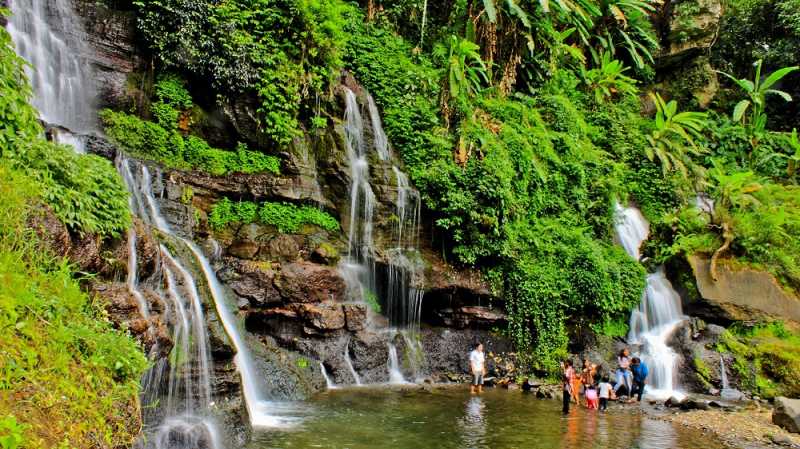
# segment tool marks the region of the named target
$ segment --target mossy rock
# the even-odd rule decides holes
[[[329,265],[335,265],[339,261],[340,257],[340,253],[331,243],[327,242],[321,242],[314,250],[312,254],[312,259],[317,262],[322,263]]]

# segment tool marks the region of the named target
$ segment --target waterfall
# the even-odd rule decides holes
[[[380,159],[384,161],[389,159],[388,139],[383,129],[379,111],[371,94],[368,98],[368,109],[373,131],[375,148]]]
[[[326,383],[326,388],[329,389],[334,389],[338,388],[330,377],[323,363],[324,362],[319,362],[320,370],[323,377]]]
[[[391,340],[388,344],[388,349],[389,357],[388,361],[389,371],[389,383],[394,384],[405,384],[406,381],[400,369],[399,358],[398,359],[397,348]]]
[[[366,94],[366,106],[372,138],[370,148],[365,137],[365,121],[356,95],[352,90],[345,88],[345,106],[344,123],[345,141],[351,176],[348,240],[348,253],[339,264],[339,270],[348,287],[348,297],[353,301],[375,300],[386,306],[384,312],[391,325],[404,331],[418,329],[424,291],[412,286],[420,284],[423,268],[418,248],[421,200],[419,193],[411,186],[407,175],[397,165],[391,165],[397,191],[394,214],[393,243],[385,252],[385,258],[380,277],[376,271],[376,250],[373,239],[374,224],[373,219],[377,203],[370,180],[369,156],[373,150],[380,162],[379,168],[389,168],[390,153],[388,140],[382,125],[379,111],[372,96]],[[404,382],[403,376],[398,365],[397,348],[389,342],[389,382]],[[347,353],[346,358],[354,379],[360,383]]]
[[[724,363],[724,359],[721,355],[720,358],[720,366],[721,386],[723,391],[729,389],[728,378],[727,380],[726,368]]]
[[[422,274],[421,258],[418,249],[419,225],[421,202],[419,193],[410,186],[408,176],[397,167],[393,166],[397,187],[397,198],[395,206],[397,221],[395,242],[395,247],[389,250],[390,260],[388,271],[388,288],[387,315],[393,325],[416,329],[419,325],[422,303],[423,291],[412,286]]]
[[[164,320],[170,325],[174,347],[167,358],[155,360],[154,365],[143,377],[143,397],[146,439],[140,443],[140,447],[156,449],[179,449],[199,447],[221,448],[219,432],[215,423],[212,394],[212,360],[203,304],[193,275],[165,244],[159,247],[161,268],[158,293],[165,305]],[[116,165],[129,191],[129,205],[133,214],[145,223],[152,225],[165,235],[181,241],[179,237],[173,235],[161,214],[152,191],[152,178],[146,165],[130,160],[119,154]],[[137,298],[141,297],[135,252],[137,237],[132,227],[129,231],[129,252],[127,288]]]
[[[362,383],[360,377],[353,366],[351,358],[349,352],[349,342],[345,346],[344,355],[344,359],[350,373],[353,378],[355,385],[359,386],[363,384]]]
[[[126,181],[130,180],[131,201],[135,210],[145,214],[144,221],[153,225],[162,233],[182,243],[194,257],[201,269],[205,282],[208,287],[219,318],[236,351],[235,362],[241,377],[244,397],[251,423],[255,427],[278,427],[291,423],[291,418],[274,416],[268,412],[272,404],[266,400],[258,385],[258,379],[252,357],[236,318],[219,281],[208,259],[195,243],[173,233],[161,214],[152,189],[152,177],[146,165],[140,164],[141,175],[140,180],[130,177],[130,161],[124,160],[119,164],[123,169],[123,176]],[[195,285],[193,278],[190,284]]]
[[[684,318],[682,314],[680,298],[665,275],[663,267],[659,267],[655,272],[647,275],[646,288],[639,306],[631,315],[629,341],[634,344],[642,344],[642,359],[648,365],[650,373],[647,394],[656,397],[665,397],[677,394],[675,379],[678,356],[667,343],[678,325]],[[640,245],[647,238],[649,231],[649,224],[638,209],[632,207],[624,208],[616,203],[615,208],[616,221],[615,228],[618,240],[629,255],[638,261],[640,257]]]
[[[87,39],[81,25],[81,21],[69,5],[69,0],[12,0],[11,5],[11,14],[7,29],[15,45],[18,54],[30,64],[26,71],[34,92],[33,104],[39,112],[42,120],[48,123],[60,125],[74,132],[87,133],[95,130],[96,117],[94,107],[96,92],[90,65],[86,57],[88,53]],[[60,142],[72,144],[67,137],[67,141],[55,139]]]
[[[61,128],[52,128],[51,134],[54,141],[61,144],[72,146],[77,154],[86,154],[86,136],[75,135],[71,132]]]
[[[128,240],[128,253],[126,286],[128,290],[134,297],[137,303],[141,315],[145,318],[149,318],[149,308],[142,294],[138,288],[138,262],[137,264],[138,257],[136,247],[137,238],[134,230],[130,229],[127,234]]]
[[[339,269],[348,286],[348,294],[351,300],[362,301],[369,295],[376,295],[375,280],[374,249],[372,236],[373,228],[373,216],[376,200],[369,179],[369,163],[364,141],[364,126],[356,96],[351,90],[347,89],[345,96],[346,107],[345,114],[345,144],[351,175],[348,241],[348,253],[342,260]]]

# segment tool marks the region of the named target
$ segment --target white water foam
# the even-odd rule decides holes
[[[677,327],[685,318],[682,313],[680,296],[676,292],[660,267],[655,272],[648,275],[646,281],[646,289],[639,307],[631,313],[629,338],[629,343],[642,345],[642,359],[648,365],[650,373],[646,394],[652,398],[684,397],[683,393],[677,390],[676,371],[678,356],[667,343]],[[638,209],[631,207],[624,208],[616,203],[616,223],[615,228],[618,240],[629,255],[638,261],[640,257],[640,245],[647,238],[649,231],[649,224]]]

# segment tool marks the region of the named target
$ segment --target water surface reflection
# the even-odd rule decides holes
[[[371,449],[490,449],[540,448],[544,449],[577,448],[632,448],[651,449],[690,448],[723,449],[719,443],[700,434],[659,421],[652,420],[633,412],[633,407],[619,409],[615,406],[606,413],[575,408],[567,416],[560,414],[560,402],[536,399],[515,391],[489,390],[480,396],[471,396],[464,389],[445,389],[430,391],[361,388],[337,390],[323,394],[308,403],[312,411],[299,429],[286,432],[272,432],[257,436],[249,449],[293,448]]]

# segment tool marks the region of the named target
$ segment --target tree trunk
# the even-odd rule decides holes
[[[724,243],[716,250],[712,256],[710,266],[710,273],[712,278],[715,283],[718,279],[717,266],[717,262],[720,256],[729,249],[734,239],[734,235],[731,230],[730,226],[727,222],[723,222],[722,226],[723,232]]]

